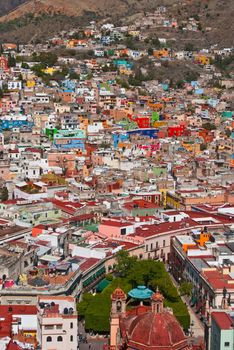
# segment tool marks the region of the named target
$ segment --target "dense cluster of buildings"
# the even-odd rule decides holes
[[[123,249],[139,259],[153,259],[163,261],[177,283],[192,282],[193,290],[190,303],[203,322],[207,349],[233,350],[234,284],[234,162],[233,76],[225,77],[212,62],[217,54],[224,58],[233,55],[233,50],[225,48],[193,51],[171,49],[164,38],[159,38],[160,46],[150,52],[143,48],[131,48],[132,39],[142,44],[147,38],[146,28],[159,26],[174,29],[182,25],[182,30],[198,31],[198,21],[192,18],[179,25],[176,19],[168,17],[166,8],[161,7],[153,14],[146,14],[140,23],[118,27],[113,25],[92,23],[82,30],[63,33],[44,44],[32,45],[1,44],[0,69],[0,325],[0,346],[6,350],[29,349],[78,349],[76,304],[85,292],[93,291],[106,274],[115,271],[115,253]],[[115,335],[112,346],[116,347],[116,332],[121,328],[122,346],[136,348],[146,313],[148,326],[163,319],[165,328],[174,326],[179,334],[173,344],[173,334],[166,335],[169,343],[163,349],[190,349],[179,326],[173,316],[163,309],[163,298],[158,291],[152,299],[152,309],[139,307],[127,316],[124,309],[112,311]],[[131,84],[132,79],[137,77],[136,66],[145,58],[150,61],[153,70],[159,70],[169,62],[182,62],[199,67],[201,74],[194,79],[185,80],[182,87],[172,85],[170,80],[149,80]],[[125,301],[125,293],[118,291],[112,300]],[[156,350],[159,330],[152,337]],[[59,53],[51,64],[52,49]],[[136,318],[139,322],[138,328],[129,326]],[[139,350],[151,348],[149,343],[140,346]],[[134,336],[128,339],[128,326]],[[138,70],[144,75],[143,65]]]

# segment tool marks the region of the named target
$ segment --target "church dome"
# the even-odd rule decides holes
[[[127,333],[127,342],[128,346],[137,349],[166,350],[178,350],[187,349],[187,341],[183,331],[175,317],[167,311],[162,311],[164,312],[158,313],[148,312],[137,316],[133,319],[128,328]]]

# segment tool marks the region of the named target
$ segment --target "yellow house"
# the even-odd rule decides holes
[[[168,189],[164,188],[159,188],[159,190],[161,194],[161,195],[162,204],[165,208],[167,204],[167,193]]]
[[[130,35],[134,37],[138,37],[140,33],[138,30],[131,30],[127,33]]]
[[[169,122],[162,120],[164,121],[157,121],[153,122],[153,125],[152,126],[156,128],[159,128],[167,125],[168,123]]]
[[[166,204],[167,206],[175,209],[178,210],[180,209],[180,199],[176,194],[174,195],[170,192],[171,193],[167,192],[166,193]]]
[[[74,48],[76,46],[77,42],[77,41],[78,40],[72,39],[68,41],[66,46],[68,47],[66,48]]]
[[[124,66],[120,66],[119,71],[120,74],[127,75],[131,75],[132,74],[132,70],[128,68],[127,68]]]
[[[80,129],[83,130],[87,130],[87,129],[89,122],[88,118],[86,117],[81,116],[80,118],[79,116],[80,125]]]
[[[34,88],[36,84],[34,80],[32,79],[28,79],[26,83],[26,86],[29,88]]]
[[[201,152],[200,149],[200,144],[198,143],[186,142],[182,142],[182,147],[186,149],[189,152],[196,153],[194,154],[199,154]]]
[[[210,58],[204,55],[195,55],[195,62],[202,65],[209,65],[210,63]]]
[[[49,75],[53,75],[58,69],[57,69],[53,67],[49,67],[45,69],[44,68],[43,72]]]
[[[118,144],[118,148],[122,149],[124,147],[126,149],[131,149],[132,148],[132,144],[127,142],[119,142]]]

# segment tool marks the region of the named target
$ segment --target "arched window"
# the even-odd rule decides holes
[[[72,343],[73,339],[73,335],[70,336],[70,340]]]
[[[62,336],[58,336],[57,339],[58,342],[62,342],[63,340]]]
[[[117,308],[116,306],[117,312],[121,312],[122,310],[122,305],[121,301],[117,301],[117,306],[116,304]]]
[[[49,335],[46,339],[47,342],[52,342],[52,337],[50,336]]]

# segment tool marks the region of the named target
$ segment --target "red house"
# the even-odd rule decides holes
[[[181,125],[173,126],[169,126],[168,129],[168,137],[178,137],[183,135],[185,130],[185,125],[179,124]]]

